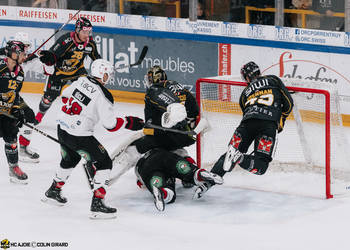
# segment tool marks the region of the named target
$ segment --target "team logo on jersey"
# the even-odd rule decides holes
[[[83,158],[87,161],[90,161],[91,159],[91,158],[90,154],[86,151],[82,150],[78,150],[77,153]]]
[[[241,135],[237,133],[235,133],[231,139],[230,143],[234,148],[238,149],[239,145],[240,144],[242,139],[241,140]]]
[[[271,152],[273,144],[273,139],[271,137],[263,136],[259,141],[259,142],[257,150],[259,152],[267,154],[271,154]]]
[[[191,169],[188,162],[184,161],[178,161],[176,165],[177,171],[181,174],[188,174],[186,173],[190,172]]]
[[[23,76],[18,76],[16,79],[19,81],[23,81],[24,80]]]
[[[84,45],[83,44],[79,44],[78,47],[79,51],[80,50],[84,49]]]
[[[16,74],[13,72],[11,72],[11,76],[12,78],[16,77]]]
[[[154,186],[158,188],[163,186],[163,181],[162,177],[158,176],[153,176],[150,181],[150,185],[153,186]]]

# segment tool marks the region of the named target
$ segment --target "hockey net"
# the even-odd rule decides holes
[[[292,82],[284,81],[292,96],[295,104],[293,112],[287,120],[283,132],[278,135],[278,140],[273,159],[265,175],[253,177],[247,176],[241,176],[234,181],[237,185],[252,182],[249,188],[260,182],[263,188],[266,188],[268,182],[277,182],[282,185],[269,186],[271,190],[279,192],[279,188],[284,189],[280,192],[294,194],[293,190],[298,190],[297,194],[305,192],[309,196],[332,198],[334,194],[345,194],[349,188],[350,172],[350,158],[347,153],[348,145],[345,129],[343,125],[338,95],[336,90],[331,88],[325,89],[311,82]],[[235,129],[239,125],[242,113],[238,103],[240,95],[246,84],[238,80],[227,79],[198,79],[196,85],[196,96],[202,115],[208,119],[211,129],[197,137],[197,162],[199,166],[210,169],[219,157],[226,152],[228,143]],[[251,153],[253,149],[252,145],[247,153]],[[263,178],[267,178],[264,183]],[[273,175],[275,180],[271,179]]]

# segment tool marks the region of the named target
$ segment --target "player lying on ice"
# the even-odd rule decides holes
[[[135,172],[138,179],[138,184],[141,188],[144,184],[154,197],[154,202],[156,209],[163,212],[165,208],[165,204],[169,204],[174,202],[176,198],[175,184],[176,178],[177,178],[187,183],[198,186],[198,187],[219,184],[219,185],[223,184],[223,179],[219,175],[209,172],[204,169],[199,169],[195,164],[191,163],[184,158],[177,154],[160,148],[156,148],[149,151],[138,161],[135,168]]]
[[[222,179],[203,170],[196,172],[197,166],[184,147],[194,144],[196,140],[194,134],[198,134],[209,126],[206,120],[202,119],[196,127],[195,120],[199,113],[199,109],[195,99],[191,93],[179,83],[168,79],[164,71],[158,66],[154,66],[148,70],[146,77],[148,85],[145,98],[145,106],[144,110],[146,123],[144,131],[144,134],[132,136],[128,142],[116,149],[112,156],[118,155],[114,161],[111,183],[115,182],[120,176],[138,163],[138,169],[140,169],[140,179],[153,194],[155,198],[155,202],[157,209],[164,210],[164,203],[174,202],[175,198],[175,178],[181,179],[187,188],[196,185],[202,185],[203,181],[220,184],[222,183]],[[161,129],[152,127],[154,125],[159,126]],[[177,132],[168,130],[174,128]],[[150,183],[153,177],[155,183]],[[143,154],[146,155],[139,161]],[[196,132],[191,135],[192,131]],[[145,167],[149,165],[153,166]]]

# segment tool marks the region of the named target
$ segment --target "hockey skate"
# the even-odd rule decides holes
[[[55,181],[54,180],[51,186],[45,193],[45,197],[41,198],[43,202],[58,206],[62,206],[66,204],[64,203],[67,203],[67,199],[66,198],[61,196],[61,186],[63,185],[62,183],[58,183]]]
[[[152,193],[154,198],[154,202],[155,206],[158,211],[164,211],[165,207],[165,205],[162,192],[160,189],[154,186],[152,186]]]
[[[107,207],[104,203],[104,199],[102,198],[97,197],[94,195],[92,199],[91,208],[90,210],[91,212],[90,218],[93,219],[109,219],[116,218],[117,209],[115,208]]]
[[[23,172],[19,166],[10,166],[9,170],[10,182],[20,184],[28,184],[28,178],[27,174]]]
[[[213,185],[207,182],[204,182],[196,188],[192,198],[196,200],[196,199],[200,199],[203,195],[205,193],[210,189]]]
[[[26,146],[20,145],[19,156],[20,156],[19,159],[21,162],[25,162],[38,163],[40,158],[39,154],[35,152],[28,146]]]
[[[225,158],[223,166],[224,171],[228,172],[232,171],[233,168],[243,160],[243,154],[238,150],[230,144],[228,147]]]
[[[207,171],[203,169],[199,169],[195,172],[194,176],[194,180],[197,186],[198,186],[195,191],[193,195],[193,199],[198,199],[202,197],[204,193],[206,193],[212,186],[216,184],[220,185],[223,184],[223,178],[220,176],[216,174]]]

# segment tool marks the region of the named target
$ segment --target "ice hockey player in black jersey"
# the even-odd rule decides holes
[[[49,75],[54,72],[54,68],[53,64],[55,63],[54,58],[52,58],[52,52],[45,50],[41,50],[36,54],[26,57],[25,61],[21,65],[25,75],[29,71],[34,71],[45,75]],[[19,138],[19,161],[23,162],[38,163],[40,156],[34,149],[30,147],[30,142],[32,133],[32,129],[26,127],[22,127],[20,131]],[[31,46],[29,38],[29,34],[25,32],[16,32],[14,40],[24,43],[26,53]],[[24,109],[26,118],[31,119],[33,111],[28,109]],[[6,52],[5,48],[0,48],[0,57],[6,57]],[[36,126],[37,120],[34,120]]]
[[[26,185],[28,177],[21,169],[18,164],[18,155],[17,138],[18,128],[22,126],[24,122],[34,123],[35,118],[33,110],[26,104],[19,94],[23,84],[24,77],[24,73],[21,65],[26,58],[25,45],[19,41],[9,41],[5,48],[6,57],[1,59],[0,60],[0,134],[5,142],[5,153],[9,165],[10,181]],[[16,119],[9,118],[7,115],[13,115]]]
[[[266,171],[272,159],[275,146],[276,133],[282,132],[286,120],[293,108],[293,99],[281,80],[277,76],[271,75],[262,76],[259,68],[257,64],[253,62],[249,62],[241,68],[241,75],[248,85],[241,94],[239,102],[243,115],[240,125],[236,129],[229,143],[227,152],[222,155],[214,165],[211,171],[221,176],[230,171],[237,165],[250,172],[257,175],[263,175]],[[196,191],[198,199],[210,186],[210,184],[207,188],[199,187]],[[253,154],[246,154],[249,147],[254,141],[254,150]]]
[[[125,172],[130,168],[135,166],[139,158],[145,153],[154,148],[162,148],[169,151],[176,151],[176,153],[194,163],[194,161],[183,147],[189,146],[195,143],[196,138],[189,135],[176,133],[147,127],[147,123],[151,123],[166,128],[174,128],[178,130],[187,131],[195,130],[197,134],[207,127],[206,119],[201,120],[200,125],[196,126],[196,119],[199,113],[199,107],[194,97],[189,90],[183,87],[180,83],[167,79],[167,75],[160,66],[154,66],[148,70],[146,77],[148,86],[146,91],[144,112],[146,124],[143,131],[145,135],[131,143],[121,155],[115,160],[116,166],[113,176],[120,175],[120,171]],[[184,186],[192,186],[186,184]]]
[[[56,41],[49,51],[53,53],[55,64],[55,70],[53,74],[48,77],[43,96],[39,105],[39,111],[36,116],[39,123],[40,123],[45,113],[49,109],[53,102],[60,94],[63,86],[68,82],[72,82],[76,80],[81,76],[86,76],[87,72],[84,66],[84,59],[88,56],[93,60],[99,59],[101,57],[97,51],[96,45],[91,35],[92,33],[92,24],[86,17],[80,17],[76,22],[74,32],[70,32],[63,35]],[[52,60],[52,55],[47,53],[47,60]]]
[[[172,152],[160,148],[156,148],[149,151],[138,161],[136,166],[135,171],[140,183],[144,184],[154,197],[154,203],[157,210],[162,211],[165,209],[165,204],[172,203],[175,201],[176,197],[174,178],[178,178],[188,183],[190,183],[199,187],[210,184],[211,185],[217,184],[221,185],[223,183],[223,179],[218,175],[199,168],[182,157]]]
[[[58,115],[58,139],[60,143],[62,159],[54,177],[51,187],[46,192],[43,201],[48,201],[57,205],[64,205],[68,200],[61,195],[61,190],[73,170],[83,157],[88,164],[92,166],[95,171],[94,175],[93,192],[91,207],[91,218],[95,219],[104,218],[115,218],[117,209],[108,207],[104,203],[104,198],[106,194],[106,188],[112,166],[112,161],[103,145],[93,135],[95,125],[100,121],[108,131],[113,132],[123,128],[131,130],[141,130],[144,124],[143,120],[137,117],[129,116],[124,118],[118,117],[115,112],[112,94],[104,86],[108,81],[113,73],[113,68],[110,63],[102,59],[96,59],[91,66],[91,76],[84,76],[75,81],[67,88],[62,93],[62,100],[60,113]]]

